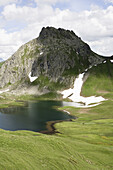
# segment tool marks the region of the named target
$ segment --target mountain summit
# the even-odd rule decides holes
[[[50,91],[60,87],[70,87],[73,83],[76,76],[80,73],[92,66],[103,62],[104,58],[95,53],[90,49],[89,45],[82,41],[73,31],[65,30],[60,28],[58,29],[51,27],[42,28],[38,38],[32,40],[19,48],[17,52],[16,52],[6,61],[1,65],[0,72],[0,88],[8,87],[8,86],[12,89],[17,89],[35,87],[39,90],[44,91]],[[34,80],[31,78],[35,77]]]

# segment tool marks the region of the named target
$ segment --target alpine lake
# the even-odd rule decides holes
[[[76,106],[76,104],[72,102],[56,101],[34,101],[36,102],[29,101],[31,102],[26,102],[25,106],[13,107],[6,108],[2,109],[0,109],[0,128],[6,130],[14,131],[19,130],[28,130],[38,132],[45,132],[47,133],[51,128],[53,132],[54,131],[54,127],[52,127],[52,123],[53,124],[56,122],[64,121],[68,121],[74,119],[75,119],[75,117],[68,114],[68,113],[61,111],[57,109],[58,107],[67,106]]]

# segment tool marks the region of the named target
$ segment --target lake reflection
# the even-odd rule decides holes
[[[26,106],[22,107],[16,107],[0,109],[0,128],[2,129],[14,131],[17,130],[25,130],[38,131],[36,132],[47,130],[46,127],[46,122],[50,121],[61,120],[65,120],[74,118],[74,117],[66,113],[64,113],[55,109],[54,107],[57,106],[63,106],[70,105],[73,103],[71,102],[67,103],[69,102],[53,101],[41,101],[37,102],[28,102]]]

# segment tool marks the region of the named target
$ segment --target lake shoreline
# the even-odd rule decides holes
[[[52,135],[52,134],[61,133],[58,131],[57,130],[54,126],[56,123],[68,122],[66,121],[71,122],[72,122],[74,118],[73,119],[61,120],[52,121],[48,121],[46,124],[46,127],[48,130],[38,132],[40,133]],[[76,119],[76,118],[75,117],[75,119]]]
[[[52,134],[61,133],[58,131],[57,130],[54,126],[55,126],[55,124],[69,121],[70,122],[74,121],[73,120],[74,118],[74,120],[78,118],[70,114],[70,112],[66,110],[61,110],[64,112],[74,117],[73,118],[73,119],[62,120],[50,121],[46,122],[46,126],[47,130],[38,132],[40,133],[52,135]],[[57,107],[56,110],[59,110]]]
[[[1,109],[1,113],[7,113],[8,111],[8,116],[10,112],[10,119],[15,119],[16,115],[16,114],[13,115],[15,116],[12,116],[14,111],[14,114],[15,112],[15,108],[17,113],[18,113],[17,110],[22,111],[23,115],[17,114],[19,117],[20,115],[19,119],[20,117],[19,121],[22,117],[22,121],[20,121],[25,123],[21,123],[22,125],[22,127],[18,121],[17,122],[18,126],[13,128],[11,127],[13,126],[12,124],[10,129],[10,125],[8,126],[2,123],[7,118],[3,116],[5,115],[1,115],[1,121],[3,118],[3,121],[1,123],[1,128],[4,129],[7,127],[10,131],[13,131],[13,129],[18,130],[18,128],[24,130],[24,127],[26,130],[26,128],[30,130],[26,120],[24,115],[30,108],[29,116],[31,113],[32,115],[31,108],[32,104],[35,109],[36,107],[36,102],[39,106],[40,104],[40,109],[44,104],[46,105],[43,107],[42,112],[43,113],[47,112],[47,104],[46,104],[44,103],[50,102],[48,104],[48,105],[51,109],[50,108],[49,113],[50,117],[44,120],[46,121],[41,125],[43,128],[38,127],[38,125],[36,125],[37,129],[35,129],[36,132],[48,134],[52,134],[57,133],[57,128],[56,130],[54,126],[57,122],[58,123],[65,121],[73,121],[71,120],[76,118],[68,113],[68,114],[66,110],[60,110],[59,108],[63,106],[61,101],[47,101],[43,100],[39,101],[29,101],[27,104],[27,101],[17,100],[18,103],[24,102],[24,106],[19,106],[17,107],[11,106],[13,107],[3,108]],[[23,114],[23,107],[25,109]],[[31,130],[34,131],[34,129]],[[31,124],[32,126],[32,121]],[[41,113],[41,111],[39,112]],[[44,114],[46,115],[48,114]],[[63,113],[60,113],[61,112]],[[34,124],[33,125],[34,127]]]

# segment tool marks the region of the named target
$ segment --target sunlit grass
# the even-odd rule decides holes
[[[55,126],[60,133],[52,135],[46,135],[34,132],[26,131],[15,131],[15,132],[0,130],[0,169],[42,169],[49,169],[47,170],[56,169],[74,169],[108,169],[113,168],[113,125],[113,101],[105,101],[102,105],[87,109],[82,109],[71,107],[65,107],[65,110],[71,111],[69,112],[77,117],[77,119],[71,122],[65,122],[56,124]],[[64,109],[63,107],[59,109]]]
[[[55,128],[60,132],[53,135],[47,135],[29,131],[18,131],[12,132],[10,131],[0,130],[0,169],[10,169],[17,169],[21,170],[24,169],[53,170],[76,170],[89,170],[87,169],[96,170],[101,170],[113,169],[113,84],[113,79],[109,77],[109,74],[105,67],[105,71],[108,75],[104,74],[100,74],[102,68],[100,66],[98,71],[94,74],[93,70],[91,71],[91,75],[84,84],[82,91],[82,95],[89,96],[96,95],[100,95],[108,99],[98,106],[90,108],[75,108],[66,106],[58,109],[63,110],[67,110],[78,119],[68,122],[56,123]],[[58,99],[62,96],[59,96],[55,93],[50,93],[40,97],[36,96],[19,96],[15,98],[15,96],[11,96],[11,100],[14,102],[17,100],[25,100],[52,99]],[[1,99],[1,104],[5,104],[6,100],[8,104],[9,99],[4,94],[5,99]]]

